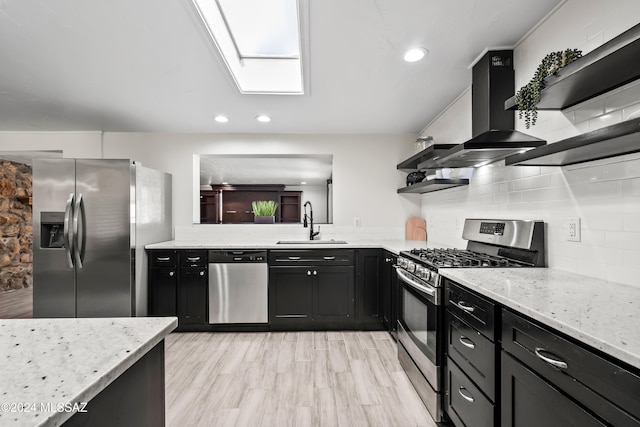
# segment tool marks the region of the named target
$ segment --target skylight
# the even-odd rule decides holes
[[[192,0],[199,12],[241,93],[290,94],[304,94],[302,71],[300,5],[298,0]]]

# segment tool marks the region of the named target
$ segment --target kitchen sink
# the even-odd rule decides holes
[[[343,240],[336,240],[330,239],[332,240],[284,240],[276,242],[276,244],[347,244],[347,242]]]

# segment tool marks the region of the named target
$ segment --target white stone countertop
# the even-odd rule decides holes
[[[563,271],[545,268],[516,268],[446,269],[438,270],[442,275],[501,304],[551,327],[633,366],[640,369],[640,288],[602,280]]]
[[[401,251],[405,251],[415,248],[430,248],[447,247],[434,242],[429,242],[414,240],[354,240],[344,239],[348,243],[331,243],[331,240],[327,240],[317,243],[276,244],[277,238],[270,241],[249,241],[235,242],[221,241],[217,242],[199,241],[174,240],[146,245],[145,249],[168,249],[172,250],[185,249],[308,249],[312,248],[323,249],[334,249],[381,248],[397,254]]]
[[[40,405],[51,403],[54,408],[56,404],[88,402],[168,335],[177,325],[177,318],[173,317],[157,318],[98,318],[66,319],[0,319],[0,359],[3,365],[0,372],[0,425],[4,427],[11,426],[59,426],[72,416],[71,412],[49,412]],[[24,404],[33,406],[24,408]]]

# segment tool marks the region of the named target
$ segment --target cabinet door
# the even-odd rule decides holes
[[[557,389],[506,353],[502,352],[501,372],[502,392],[501,407],[502,417],[502,426],[507,427],[515,426],[520,427],[566,427],[570,426],[581,427],[602,426],[606,425],[587,412],[575,402],[567,397]]]
[[[354,297],[354,267],[335,266],[333,267],[313,267],[312,276],[314,279],[314,300],[313,313],[314,322],[319,328],[322,324],[339,323],[346,326],[353,321],[355,304]]]
[[[185,324],[205,324],[207,320],[207,271],[206,267],[199,267],[197,268],[182,268],[180,272],[180,277],[178,307],[179,322]]]
[[[177,316],[177,290],[178,276],[176,267],[151,267],[149,270],[149,316]]]
[[[396,272],[394,266],[397,256],[386,250],[383,255],[382,273],[382,277],[380,289],[379,300],[382,312],[382,322],[385,329],[392,333],[396,330],[397,317],[395,304],[397,280]]]
[[[312,288],[313,282],[312,267],[270,267],[269,292],[269,316],[271,325],[275,327],[282,326],[290,326],[294,328],[302,328],[311,324],[312,314]]]
[[[380,302],[380,298],[382,277],[382,251],[377,249],[359,250],[357,258],[357,311],[356,316],[358,324],[364,327],[382,328],[382,311]]]

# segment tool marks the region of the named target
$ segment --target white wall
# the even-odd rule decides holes
[[[542,219],[547,223],[547,247],[549,267],[561,269],[613,281],[639,286],[640,232],[640,153],[562,168],[544,167],[505,167],[503,162],[476,170],[469,186],[422,195],[422,213],[427,220],[429,240],[446,245],[463,246],[460,224],[468,217]],[[618,0],[610,3],[597,0],[569,0],[515,47],[516,89],[528,82],[538,64],[548,52],[570,48],[581,48],[585,54],[638,23],[640,15],[640,3],[636,0]],[[516,129],[553,142],[634,117],[640,112],[640,83],[635,83],[565,111],[541,111],[536,125],[528,129],[516,118]],[[433,135],[436,140],[462,142],[471,137],[470,119],[470,96],[461,97],[423,130],[422,135]],[[567,217],[580,217],[582,222],[582,242],[565,241]],[[468,133],[460,139],[461,122]]]
[[[404,223],[408,217],[419,213],[419,197],[397,196],[396,189],[404,185],[405,174],[396,170],[394,165],[411,154],[409,142],[415,141],[415,135],[294,135],[210,134],[109,133],[103,135],[105,157],[129,157],[142,162],[146,166],[172,173],[174,186],[174,222],[176,239],[246,238],[247,234],[255,238],[257,233],[272,240],[275,234],[280,238],[285,234],[305,234],[306,230],[299,226],[289,226],[193,225],[194,212],[198,209],[199,177],[193,175],[198,163],[194,159],[194,154],[246,154],[250,153],[317,154],[333,154],[334,219],[332,227],[325,226],[322,237],[342,237],[345,233],[361,238],[404,238]],[[354,228],[354,218],[361,218],[361,228]]]
[[[0,151],[37,151],[41,150],[62,151],[65,158],[102,158],[102,132],[0,132]]]

